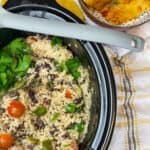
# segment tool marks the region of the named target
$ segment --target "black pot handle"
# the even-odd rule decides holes
[[[40,6],[40,5],[43,6],[47,7],[50,6],[58,9],[66,13],[67,15],[67,13],[79,22],[79,23],[83,24],[86,23],[71,12],[65,8],[61,6],[59,6],[61,5],[57,3],[56,0],[9,0],[4,7],[5,8],[7,9],[12,8],[18,6],[31,4],[31,5],[33,4],[34,5],[36,4]]]
[[[4,6],[6,9],[12,7],[21,5],[26,4],[35,4],[49,6],[57,7],[58,8],[59,7],[61,9],[65,9],[62,7],[58,4],[57,4],[56,0],[9,0],[5,6]]]

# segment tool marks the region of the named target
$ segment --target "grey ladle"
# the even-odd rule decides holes
[[[72,38],[90,41],[95,42],[102,43],[122,48],[128,49],[135,52],[144,50],[145,40],[140,37],[132,35],[126,33],[100,27],[93,26],[80,24],[71,23],[59,21],[50,20],[46,19],[33,17],[29,16],[26,16],[18,14],[14,14],[7,11],[4,8],[0,7],[0,28],[7,28],[20,30],[38,33],[49,35],[61,36],[63,37]]]

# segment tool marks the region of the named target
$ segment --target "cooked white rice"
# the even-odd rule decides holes
[[[42,150],[42,141],[48,139],[53,141],[53,145],[56,150],[74,150],[72,147],[68,148],[64,147],[68,144],[68,146],[74,140],[80,143],[83,139],[87,131],[88,126],[90,117],[91,95],[89,91],[89,75],[87,69],[82,66],[79,68],[81,76],[77,83],[72,76],[65,71],[59,72],[56,67],[56,62],[62,63],[68,59],[73,58],[73,53],[63,46],[52,46],[51,40],[47,39],[42,39],[39,37],[28,37],[27,41],[30,45],[33,52],[33,59],[36,65],[28,70],[25,85],[17,90],[9,92],[4,96],[0,102],[0,107],[6,110],[4,111],[6,112],[0,113],[0,133],[8,133],[12,134],[15,138],[15,143],[9,150]],[[20,101],[25,105],[26,110],[23,116],[17,119],[10,116],[7,111],[7,108],[10,102],[15,99]],[[78,105],[82,106],[83,110],[79,113],[66,113],[65,109],[64,109],[66,105],[78,101],[79,100]],[[70,125],[74,123],[79,123],[83,121],[85,126],[84,131],[81,135],[75,130],[69,128]],[[47,112],[44,116],[38,117],[32,112],[39,106],[44,106],[47,108]],[[65,97],[65,91],[69,89],[73,94],[73,98],[70,100]],[[34,144],[29,140],[29,136],[40,140],[40,144]],[[48,80],[53,80],[53,89],[49,89],[47,86]],[[59,117],[56,121],[52,121],[52,116],[59,113]],[[36,101],[32,100],[32,93]],[[32,38],[37,40],[32,40]]]

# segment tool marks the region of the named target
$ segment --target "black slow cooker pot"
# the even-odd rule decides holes
[[[116,92],[114,79],[111,67],[102,45],[85,41],[80,41],[69,39],[63,39],[67,46],[68,45],[69,49],[73,51],[74,55],[76,55],[80,57],[84,66],[87,67],[90,73],[90,85],[93,90],[92,100],[91,118],[88,129],[88,132],[82,144],[80,144],[80,150],[104,150],[108,148],[112,135],[114,127],[116,115]],[[8,9],[13,12],[21,14],[50,19],[56,19],[62,21],[67,21],[77,23],[83,23],[81,20],[71,13],[63,8],[59,6],[54,2],[50,2],[53,3],[48,5],[50,6],[46,6],[34,4],[27,4],[13,7]],[[21,36],[28,36],[34,33],[29,33],[21,31],[6,29],[0,29],[0,47],[4,46],[7,43],[14,38]],[[72,30],[67,32],[73,32]]]

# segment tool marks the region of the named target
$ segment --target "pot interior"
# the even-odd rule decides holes
[[[91,102],[92,100],[92,105],[90,110],[91,112],[91,117],[90,122],[88,128],[88,132],[84,140],[80,145],[80,150],[88,149],[92,150],[103,149],[107,148],[111,138],[112,132],[114,127],[116,112],[116,99],[114,79],[110,65],[106,55],[101,45],[84,41],[77,40],[64,38],[64,42],[67,47],[72,51],[74,55],[76,55],[82,59],[82,65],[88,68],[90,76],[90,89],[93,89],[92,97]],[[50,19],[56,19],[62,21],[66,21],[78,23],[82,23],[82,21],[72,14],[65,10],[59,7],[58,8],[36,5],[25,5],[8,9],[12,12],[36,17],[40,17]],[[8,43],[8,42],[17,37],[25,37],[31,35],[35,35],[35,33],[32,33],[15,30],[5,29],[0,29],[0,48]]]
[[[93,89],[94,89],[92,93],[92,99],[91,114],[91,118],[88,129],[88,134],[86,135],[84,140],[80,147],[81,150],[88,148],[89,148],[93,140],[96,133],[97,128],[99,120],[100,108],[100,98],[99,87],[95,70],[89,55],[88,56],[87,50],[84,46],[84,45],[85,44],[80,41],[75,40],[71,39],[63,39],[64,42],[73,53],[75,55],[81,58],[82,64],[84,67],[88,68],[90,76],[90,88]],[[32,33],[15,30],[7,29],[1,29],[0,32],[0,48],[1,48],[15,38],[20,37],[26,37],[32,35],[37,35],[33,33]],[[60,21],[64,20],[60,17],[59,16],[44,12],[35,10],[29,11],[31,10],[26,10],[24,11],[20,11],[19,13],[32,16],[40,17],[44,18],[62,20]],[[43,36],[42,34],[41,36]]]

